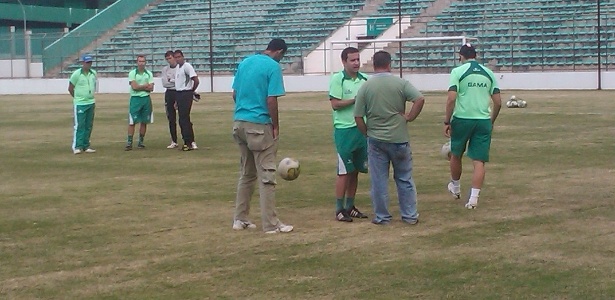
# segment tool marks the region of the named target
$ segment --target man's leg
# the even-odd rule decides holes
[[[387,144],[376,140],[368,138],[368,159],[370,174],[372,206],[376,215],[372,222],[376,224],[384,224],[389,223],[392,217],[388,209],[389,201],[388,188],[388,184],[390,161],[385,149],[384,148]]]
[[[240,160],[240,177],[238,181],[235,208],[234,221],[240,221],[244,224],[249,224],[248,217],[250,209],[250,200],[253,194],[257,177],[257,171],[255,165],[254,157],[251,151],[248,149],[244,130],[239,123],[235,123],[233,129],[233,136],[240,150],[241,157]]]
[[[143,122],[141,124],[140,122],[139,133],[139,139],[137,147],[140,148],[145,148],[144,142],[144,138],[147,130],[147,123]]]
[[[475,129],[469,141],[468,148],[468,155],[473,161],[472,189],[466,207],[470,209],[476,208],[479,196],[485,177],[485,162],[489,162],[489,155],[491,140],[492,125],[490,120],[486,119],[487,120],[475,120]]]
[[[85,123],[86,119],[85,115],[84,106],[78,105],[74,105],[74,132],[73,143],[72,148],[75,154],[79,153],[86,148],[84,148],[84,143],[85,135]]]
[[[172,142],[176,144],[177,142],[177,114],[175,106],[176,104],[176,99],[177,93],[173,90],[167,90],[165,93],[165,109],[167,118],[169,125],[169,130]]]
[[[190,92],[179,92],[177,100],[178,106],[178,112],[180,129],[181,131],[185,146],[191,147],[191,145],[194,140],[192,128],[192,124],[190,119],[190,115],[192,103],[192,100]]]
[[[394,175],[397,191],[401,217],[402,221],[411,224],[415,224],[418,222],[417,201],[417,196],[416,187],[412,177],[413,164],[411,150],[409,142],[402,144],[392,144],[393,148],[391,153]]]
[[[84,148],[89,150],[90,146],[90,141],[91,135],[93,128],[93,124],[95,113],[95,104],[92,104],[87,106],[86,113],[85,125],[84,142]]]

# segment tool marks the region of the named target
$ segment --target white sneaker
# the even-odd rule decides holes
[[[83,152],[79,149],[74,149],[73,152],[75,154],[80,154]]]
[[[192,142],[191,145],[191,149],[194,150],[198,149],[198,147],[196,143],[197,142]]]
[[[239,230],[248,229],[246,228],[253,229],[257,226],[249,221],[247,221],[235,220],[232,228],[235,230]]]
[[[167,149],[173,149],[178,147],[178,144],[174,142],[171,143],[171,144],[167,146]]]
[[[455,199],[460,199],[460,188],[459,186],[455,187],[453,183],[454,182],[449,182],[447,187],[449,192],[450,192]]]
[[[294,227],[291,225],[287,225],[280,223],[276,229],[274,230],[267,231],[265,232],[266,234],[283,233],[287,233],[293,231]]]
[[[477,206],[478,198],[471,198],[467,201],[469,202],[465,204],[465,207],[468,209],[475,209]]]
[[[83,151],[86,153],[96,153],[96,150],[94,149],[89,148]]]

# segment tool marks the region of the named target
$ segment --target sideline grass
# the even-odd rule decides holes
[[[72,107],[68,96],[0,96],[0,123],[3,145],[0,149],[0,299],[331,299],[335,298],[380,299],[505,299],[534,298],[567,299],[606,299],[615,298],[615,270],[612,263],[615,252],[615,162],[613,158],[615,129],[615,92],[569,91],[513,92],[528,101],[528,109],[503,109],[494,134],[492,156],[478,210],[468,211],[444,189],[448,179],[447,162],[439,157],[444,94],[428,94],[425,110],[410,126],[421,223],[411,228],[398,221],[387,227],[374,226],[367,220],[347,224],[334,221],[333,187],[335,159],[332,145],[330,108],[325,93],[290,94],[280,100],[281,141],[278,157],[293,156],[302,162],[302,175],[294,182],[279,181],[277,192],[279,218],[297,228],[292,234],[265,235],[259,230],[236,232],[230,229],[238,167],[238,152],[231,138],[232,102],[228,94],[205,94],[192,113],[199,150],[186,153],[165,148],[169,141],[161,94],[154,96],[156,122],[148,128],[145,150],[123,151],[126,126],[127,95],[98,95],[92,142],[98,153],[74,156],[71,151]],[[370,213],[367,176],[361,176],[357,206]],[[466,159],[461,194],[467,195],[471,166]],[[252,220],[260,225],[257,195],[253,200]],[[399,218],[392,184],[392,213]]]

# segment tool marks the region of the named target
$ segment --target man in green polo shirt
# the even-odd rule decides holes
[[[143,144],[144,138],[148,124],[153,122],[153,113],[150,93],[154,88],[154,78],[152,72],[146,69],[146,59],[144,55],[139,55],[137,58],[137,68],[129,72],[130,95],[129,106],[129,120],[127,142],[125,148],[126,151],[132,150],[133,137],[136,123],[140,123],[139,134],[139,138],[137,147],[142,149],[146,146]]]
[[[354,117],[354,111],[355,97],[359,89],[367,79],[367,76],[359,71],[360,65],[360,57],[359,50],[353,47],[348,47],[342,51],[341,58],[344,69],[331,77],[329,89],[330,102],[333,110],[334,140],[338,156],[337,176],[335,189],[336,199],[336,220],[346,222],[352,222],[353,218],[368,218],[355,207],[354,202],[358,184],[358,172],[367,173],[367,144],[365,136],[358,130]]]
[[[468,43],[461,47],[459,54],[462,65],[452,70],[450,78],[444,123],[444,134],[451,139],[451,153],[450,164],[451,180],[448,185],[448,189],[455,199],[460,199],[460,179],[462,172],[462,157],[467,147],[468,157],[472,159],[474,169],[472,179],[472,187],[468,201],[465,207],[469,209],[476,208],[480,192],[485,176],[485,162],[489,162],[489,153],[491,141],[492,128],[501,108],[501,102],[500,91],[493,72],[476,61],[476,49]],[[494,104],[490,108],[490,102]]]
[[[72,73],[70,77],[68,91],[73,98],[74,110],[74,130],[72,148],[74,154],[89,153],[93,153],[97,151],[90,147],[90,138],[92,131],[95,112],[95,101],[94,94],[96,91],[97,80],[95,71],[91,69],[93,58],[90,54],[85,54],[81,57],[82,67]]]

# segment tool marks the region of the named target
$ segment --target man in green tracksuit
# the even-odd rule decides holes
[[[68,91],[73,98],[74,110],[74,130],[72,148],[74,154],[89,153],[95,153],[96,151],[90,147],[90,138],[92,131],[95,112],[95,101],[94,94],[96,90],[97,79],[95,71],[91,69],[93,58],[88,53],[81,56],[82,67],[73,72],[70,77]]]

